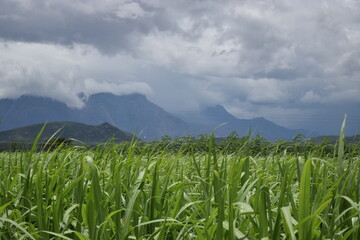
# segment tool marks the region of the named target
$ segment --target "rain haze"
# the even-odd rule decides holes
[[[338,134],[344,114],[348,114],[348,135],[360,133],[360,0],[299,1],[275,0],[240,1],[236,0],[217,1],[213,0],[140,0],[136,1],[120,0],[75,0],[71,1],[49,0],[1,0],[0,8],[0,98],[16,98],[25,94],[48,97],[61,101],[74,108],[81,108],[83,104],[78,93],[92,94],[102,92],[118,94],[140,93],[146,95],[148,99],[171,113],[178,114],[191,113],[209,106],[222,105],[237,118],[245,119],[263,117],[288,128],[314,130],[321,134]]]

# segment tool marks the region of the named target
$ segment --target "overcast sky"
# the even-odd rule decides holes
[[[360,1],[356,0],[222,0],[101,0],[0,0],[0,98],[14,98],[26,94],[50,97],[64,102],[73,107],[81,107],[81,102],[77,97],[79,92],[89,93],[108,92],[119,94],[139,92],[146,95],[148,99],[171,112],[192,112],[211,105],[221,104],[230,112],[239,118],[264,117],[286,127],[314,130],[320,133],[338,134],[344,113],[348,113],[348,134],[360,133]]]

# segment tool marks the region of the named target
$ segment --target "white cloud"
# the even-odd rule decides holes
[[[54,45],[12,42],[6,44],[0,45],[0,50],[2,54],[0,57],[0,84],[2,87],[0,90],[0,98],[17,97],[26,94],[49,97],[64,102],[72,107],[82,107],[82,103],[78,97],[79,92],[91,94],[102,92],[109,92],[120,95],[123,94],[135,93],[150,94],[152,90],[149,85],[134,78],[135,70],[131,62],[128,58],[124,58],[120,56],[113,58],[101,55],[96,50],[91,47],[82,45],[77,45],[71,49]],[[104,66],[98,64],[105,63]]]
[[[309,92],[308,90],[305,94],[300,100],[305,103],[319,103],[321,100],[321,96],[313,91],[311,89]]]
[[[280,102],[287,99],[286,93],[281,89],[281,85],[278,80],[272,79],[257,79],[255,80],[251,79],[248,83],[249,93],[247,99],[252,102],[255,103],[273,103]]]

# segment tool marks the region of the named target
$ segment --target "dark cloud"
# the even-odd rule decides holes
[[[111,91],[117,93],[141,92],[147,94],[150,99],[172,112],[190,111],[214,104],[223,104],[230,111],[240,117],[247,118],[262,116],[289,127],[315,128],[334,133],[345,112],[349,114],[351,132],[359,132],[360,80],[360,2],[356,0],[303,1],[199,0],[151,0],[103,0],[46,1],[42,0],[2,0],[0,4],[0,81],[0,97],[14,97],[23,94],[49,95],[70,105],[79,107],[78,92],[84,91],[91,93],[102,91]]]
[[[26,1],[28,5],[24,6],[20,1],[5,0],[1,5],[0,28],[0,36],[6,40],[30,42],[37,42],[59,44],[72,47],[76,43],[92,45],[101,51],[106,54],[114,54],[119,51],[129,51],[137,42],[138,35],[147,34],[155,28],[164,30],[168,27],[165,21],[161,21],[157,15],[143,9],[139,3],[136,3],[136,7],[121,1],[115,1],[103,9],[96,9],[95,1],[78,5],[81,1],[74,1],[74,4],[69,4],[58,1],[49,2],[45,1]]]

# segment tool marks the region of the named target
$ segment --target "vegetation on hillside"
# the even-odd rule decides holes
[[[121,130],[113,126],[108,123],[104,123],[99,125],[90,125],[74,122],[53,122],[49,123],[45,123],[45,127],[39,140],[40,145],[50,145],[45,143],[50,139],[63,139],[63,141],[77,145],[81,145],[96,146],[97,144],[106,142],[110,140],[117,143],[124,141],[131,141],[132,137],[132,134]],[[0,151],[5,150],[10,150],[12,151],[17,150],[31,149],[32,144],[37,135],[44,125],[44,124],[35,124],[28,126],[5,131],[0,131]]]

